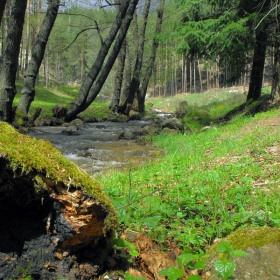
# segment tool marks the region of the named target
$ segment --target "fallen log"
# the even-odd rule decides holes
[[[112,247],[111,242],[117,226],[117,216],[110,200],[103,192],[100,184],[81,169],[67,159],[47,141],[34,139],[19,133],[12,126],[0,121],[0,274],[0,279],[38,279],[90,279],[101,273],[106,267],[106,258]]]

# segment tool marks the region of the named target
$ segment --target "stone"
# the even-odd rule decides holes
[[[181,131],[183,134],[184,130],[184,126],[180,120],[176,118],[170,118],[168,119],[167,119],[163,121],[162,120],[161,126],[162,124],[162,128],[166,128],[164,127],[171,129],[175,129]]]
[[[243,228],[238,230],[224,239],[233,246],[235,250],[244,250],[248,255],[244,257],[237,257],[231,259],[237,264],[233,275],[234,279],[243,280],[253,279],[256,280],[276,280],[280,279],[280,229],[267,227],[260,228]],[[216,246],[221,242],[217,241],[209,250],[210,257],[207,262],[207,270],[210,270],[213,274],[211,278],[216,280],[221,279],[216,276],[213,270],[215,260],[223,258],[223,255],[218,255],[215,251]]]

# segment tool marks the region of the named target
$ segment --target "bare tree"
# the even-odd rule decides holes
[[[0,24],[1,26],[2,19],[4,12],[7,0],[1,0],[0,3]]]
[[[95,99],[99,93],[105,81],[108,76],[117,57],[125,38],[126,34],[131,22],[138,0],[124,0],[116,16],[115,21],[107,37],[104,41],[102,45],[98,55],[93,65],[80,89],[77,99],[72,102],[67,112],[65,117],[65,121],[70,121],[74,119],[77,115],[89,107],[90,105]],[[107,55],[112,44],[115,39],[115,42],[111,52],[106,62],[104,62]]]
[[[60,2],[60,0],[52,0],[48,2],[48,8],[46,14],[32,49],[31,59],[30,60],[27,68],[24,75],[24,83],[23,87],[21,91],[21,97],[17,109],[21,113],[27,116],[31,104],[34,99],[35,93],[35,84],[37,75],[43,59],[48,39],[52,29],[58,13]]]
[[[156,54],[159,43],[158,39],[154,36],[150,57],[149,64],[147,68],[145,70],[142,80],[140,90],[139,90],[137,95],[139,112],[141,113],[145,111],[145,99],[150,79],[153,70],[156,57]],[[157,11],[157,22],[155,30],[155,34],[159,34],[161,32],[161,28],[163,19],[164,8],[165,0],[160,0],[160,5]]]
[[[120,112],[125,114],[128,115],[130,111],[132,104],[137,92],[138,92],[140,84],[140,78],[143,60],[144,49],[145,37],[147,23],[151,2],[151,0],[146,0],[144,10],[143,9],[142,23],[139,34],[138,36],[139,40],[136,59],[133,73],[131,82],[129,87],[128,96],[126,100],[122,105],[120,108]]]
[[[24,21],[25,12],[26,8],[27,0],[12,0],[10,8],[10,14],[8,19],[8,25],[7,36],[5,39],[3,49],[3,55],[0,61],[0,78],[1,82],[0,87],[0,120],[10,122],[12,119],[12,105],[16,91],[15,81],[18,64],[18,59]]]

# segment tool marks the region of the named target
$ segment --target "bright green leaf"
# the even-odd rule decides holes
[[[201,277],[196,275],[192,275],[188,277],[187,280],[201,280]]]
[[[228,260],[223,261],[219,260],[216,260],[214,264],[214,268],[220,278],[221,277],[223,279],[227,279],[231,276],[232,276],[235,269],[235,265],[234,261]]]
[[[234,250],[233,246],[229,243],[225,241],[223,241],[217,246],[216,251],[217,252],[222,253],[226,253],[229,254]]]
[[[178,265],[180,268],[184,265],[186,265],[192,261],[195,260],[199,259],[197,258],[199,257],[195,254],[189,253],[185,253],[187,254],[182,254],[177,257],[177,261]]]
[[[197,261],[194,265],[194,268],[197,269],[204,269],[206,265],[206,262],[201,260]]]
[[[163,276],[167,276],[169,280],[176,280],[182,277],[184,273],[184,270],[183,269],[179,269],[175,267],[171,266],[173,267],[166,268],[168,269],[164,269],[160,271],[159,270],[159,274]]]

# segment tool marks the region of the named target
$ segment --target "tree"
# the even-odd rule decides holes
[[[12,119],[12,105],[14,97],[16,93],[16,88],[15,83],[16,75],[18,64],[18,57],[19,53],[23,27],[25,13],[27,2],[26,0],[12,0],[10,10],[10,15],[8,19],[8,26],[7,35],[4,42],[3,51],[3,55],[0,61],[0,78],[1,82],[0,87],[0,120],[10,122]]]
[[[255,43],[254,50],[253,61],[250,78],[249,91],[247,96],[247,100],[251,99],[256,100],[260,98],[263,78],[263,74],[265,62],[265,58],[266,50],[268,44],[267,40],[268,36],[268,28],[271,24],[270,18],[266,18],[262,23],[257,25],[255,29]],[[261,1],[250,1],[250,4],[246,3],[245,9],[250,13],[257,12],[261,15],[263,15],[268,12],[271,3],[267,0],[268,1],[262,1],[262,3],[258,3]],[[256,8],[255,4],[262,4]]]
[[[280,98],[280,40],[279,38],[280,34],[279,23],[277,19],[279,15],[279,0],[277,0],[274,7],[275,12],[275,16],[274,16],[276,20],[275,32],[274,37],[275,37],[274,56],[274,64],[273,75],[271,93],[271,99],[272,103],[274,103],[279,102]]]
[[[114,88],[111,100],[109,107],[113,112],[117,113],[119,108],[120,99],[123,82],[124,71],[127,46],[127,39],[125,38],[117,58],[116,69],[116,71],[114,83]],[[116,4],[120,4],[120,0],[116,0],[115,2]],[[119,8],[119,5],[116,7]]]
[[[137,95],[139,112],[141,113],[145,111],[145,99],[150,79],[153,69],[156,56],[157,49],[159,44],[159,40],[155,36],[153,40],[149,63],[145,71],[142,79],[142,83]],[[155,35],[157,35],[161,33],[161,28],[163,19],[164,7],[165,0],[160,0],[160,5],[157,12],[157,21],[155,29]]]
[[[77,115],[89,107],[99,93],[115,61],[123,43],[128,29],[130,25],[138,0],[124,0],[116,16],[115,21],[111,28],[109,33],[102,45],[98,55],[91,69],[85,79],[82,85],[78,94],[78,98],[71,103],[65,117],[65,121],[70,121],[74,119]],[[104,62],[110,48],[113,43],[115,38],[116,38],[114,45],[108,58],[106,62]]]
[[[176,35],[175,37],[179,42],[177,50],[192,58],[195,54],[200,60],[216,63],[220,71],[226,70],[227,74],[227,82],[232,82],[238,80],[244,72],[248,63],[252,63],[251,74],[251,79],[248,98],[257,99],[260,95],[261,89],[266,47],[268,43],[267,36],[269,32],[268,28],[271,24],[271,18],[267,17],[261,24],[254,24],[268,12],[271,1],[264,1],[256,0],[252,1],[236,0],[232,1],[216,0],[204,0],[192,1],[186,0],[178,4],[181,14],[181,21],[177,22]]]
[[[141,25],[139,34],[137,34],[138,38],[137,50],[137,54],[133,72],[132,79],[130,83],[130,85],[128,89],[128,95],[126,99],[122,105],[120,109],[120,112],[129,115],[129,113],[135,97],[139,89],[140,84],[140,80],[141,70],[143,62],[144,47],[145,39],[145,35],[148,17],[151,3],[151,0],[146,0],[145,2],[145,6],[143,11],[142,20],[142,25]]]
[[[1,1],[0,2],[0,24],[1,26],[2,19],[4,12],[6,4],[6,1],[8,0],[3,0]]]
[[[53,0],[48,2],[48,7],[45,18],[37,35],[37,37],[32,49],[31,59],[28,64],[28,67],[25,72],[24,77],[24,83],[23,87],[21,91],[21,97],[17,109],[21,114],[26,115],[28,114],[29,110],[31,104],[34,99],[35,93],[35,84],[37,75],[44,56],[45,51],[49,36],[52,29],[57,16],[58,10],[59,10],[60,0]]]

